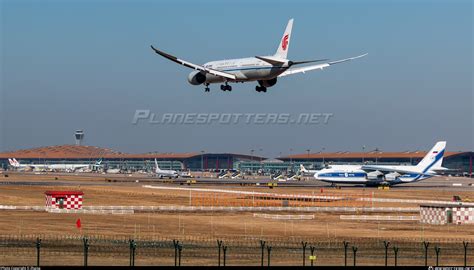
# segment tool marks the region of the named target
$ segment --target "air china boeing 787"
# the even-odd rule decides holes
[[[292,61],[287,59],[288,49],[289,49],[293,20],[294,19],[290,19],[275,54],[270,56],[258,56],[245,58],[214,61],[199,65],[183,60],[157,49],[151,45],[151,47],[156,53],[172,61],[195,70],[189,74],[188,78],[189,84],[196,85],[205,84],[205,92],[210,92],[209,85],[213,83],[222,83],[220,88],[224,91],[231,91],[232,87],[228,83],[256,81],[260,84],[256,86],[256,91],[261,92],[266,92],[268,87],[274,86],[277,82],[277,78],[299,73],[303,73],[314,70],[321,70],[332,65],[356,59],[365,56],[366,54],[335,61],[329,61],[325,59],[301,61]],[[300,67],[293,66],[304,64],[313,63],[316,62],[325,62],[317,64]]]

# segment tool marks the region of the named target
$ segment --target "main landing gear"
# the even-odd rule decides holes
[[[266,87],[257,85],[255,89],[256,89],[257,92],[267,92],[267,88]]]
[[[221,85],[220,87],[222,91],[232,91],[232,87],[226,83],[224,84],[226,85]]]
[[[205,92],[210,92],[209,83],[207,83],[205,84],[206,88],[205,86]]]

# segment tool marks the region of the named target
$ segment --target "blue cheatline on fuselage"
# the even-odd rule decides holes
[[[330,173],[325,173],[317,175],[320,181],[331,183],[352,184],[358,184],[356,183],[364,184],[377,183],[384,182],[384,180],[369,180],[367,177],[367,173],[360,172],[356,173],[338,172],[334,172]],[[389,183],[393,185],[405,182],[421,180],[431,177],[425,175],[425,176],[418,174],[404,174],[400,176],[399,175],[398,180],[389,181]]]
[[[326,173],[320,174],[317,176],[322,177],[344,177],[348,178],[353,177],[364,177],[364,178],[368,175],[365,173],[357,173],[339,172],[335,172],[331,173]]]

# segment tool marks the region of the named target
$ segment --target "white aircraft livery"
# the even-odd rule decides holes
[[[304,175],[313,175],[317,172],[319,171],[317,170],[309,170],[305,168],[303,164],[300,164],[300,173]]]
[[[151,47],[156,53],[172,61],[195,70],[188,75],[188,82],[193,85],[205,85],[205,93],[210,91],[209,85],[215,83],[222,83],[220,88],[224,91],[231,91],[232,87],[228,83],[257,81],[258,85],[255,88],[257,92],[266,92],[268,87],[274,86],[277,82],[277,78],[299,73],[303,73],[314,70],[321,70],[332,65],[345,62],[365,56],[366,54],[335,61],[328,61],[328,59],[324,59],[301,61],[292,61],[287,59],[288,50],[289,48],[293,23],[293,19],[290,19],[275,54],[270,56],[257,56],[245,58],[214,61],[199,65],[183,60],[162,51],[152,46]],[[293,67],[302,64],[315,63],[313,62],[325,62],[318,64],[300,67]]]
[[[178,172],[174,170],[163,170],[159,168],[158,163],[156,157],[155,160],[155,172],[156,176],[160,178],[160,179],[164,177],[173,178],[178,178],[179,176]]]
[[[11,166],[15,168],[25,169],[26,168],[30,168],[38,170],[48,170],[69,171],[74,171],[78,169],[82,169],[96,166],[100,166],[102,160],[97,160],[95,164],[21,164],[14,158],[10,159],[8,159]]]
[[[314,175],[315,179],[334,184],[363,184],[368,186],[375,185],[393,185],[420,181],[437,175],[438,171],[448,170],[442,166],[442,163],[446,145],[446,141],[439,141],[435,145],[417,165],[401,166],[371,165],[330,165],[325,168],[318,171]]]

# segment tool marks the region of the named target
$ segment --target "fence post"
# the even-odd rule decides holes
[[[344,240],[343,242],[344,248],[344,266],[347,266],[347,249],[349,244],[350,243]]]
[[[135,264],[135,255],[136,243],[134,239],[130,239],[129,241],[130,247],[130,266],[134,266]]]
[[[40,256],[41,242],[41,238],[38,237],[36,240],[37,257],[37,265],[39,268],[40,264]]]
[[[439,266],[439,255],[441,248],[437,246],[435,246],[435,249],[434,247],[436,254],[436,266]]]
[[[388,248],[390,245],[390,241],[383,241],[383,242],[385,249],[385,266],[388,266]]]
[[[221,248],[223,241],[221,240],[217,240],[218,250],[218,266],[220,266],[221,258]]]
[[[464,267],[468,266],[467,265],[467,250],[469,243],[470,242],[467,242],[463,241],[464,251]]]
[[[428,248],[430,244],[429,242],[423,241],[423,243],[425,250],[425,267],[427,267],[428,266],[427,262],[428,258]]]
[[[303,242],[302,240],[301,245],[302,243],[303,253],[303,264],[301,265],[305,266],[305,252],[307,244],[307,242]]]
[[[183,247],[180,243],[178,246],[178,266],[181,266],[181,259],[182,249]]]
[[[173,239],[173,243],[175,251],[174,264],[174,266],[177,266],[177,262],[178,250],[179,240],[177,240]]]
[[[356,266],[356,255],[358,248],[356,246],[352,246],[353,254],[353,266]]]
[[[226,252],[228,247],[227,246],[223,246],[223,266],[226,266]]]
[[[311,261],[311,266],[313,266],[314,261],[313,257],[314,259],[313,255],[314,257],[314,252],[316,247],[314,246],[310,246],[311,258],[312,258]]]
[[[261,252],[261,265],[263,268],[264,263],[263,265],[264,259],[264,251],[266,242],[262,240],[260,240]]]
[[[88,257],[89,243],[89,239],[86,237],[83,238],[84,250],[84,266],[87,266],[88,264]]]
[[[397,259],[399,248],[395,246],[393,247],[394,253],[394,258],[395,258],[394,262],[394,266],[397,266]]]
[[[268,260],[267,258],[268,262],[267,262],[268,264],[266,265],[270,266],[270,262],[271,254],[272,247],[271,246],[267,246],[267,250],[268,254],[267,252],[268,258],[267,256]]]

